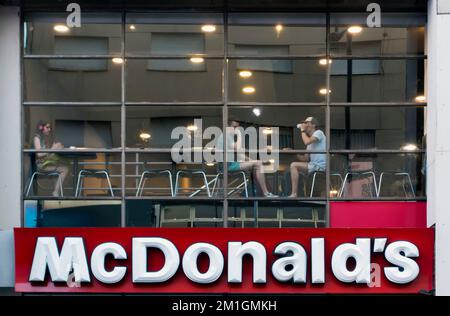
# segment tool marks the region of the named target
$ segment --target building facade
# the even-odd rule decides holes
[[[223,292],[238,293],[423,293],[450,294],[449,249],[446,242],[450,234],[445,191],[448,169],[447,85],[450,66],[446,53],[450,48],[446,34],[450,27],[450,2],[442,0],[418,1],[354,1],[229,1],[126,2],[66,2],[5,1],[0,8],[0,109],[2,154],[0,164],[0,230],[1,285],[18,293],[43,292],[187,293]],[[157,274],[158,264],[140,263],[140,249],[159,248],[166,256]],[[106,255],[128,262],[112,270]],[[209,269],[205,262],[195,266],[201,253],[209,255]],[[282,264],[276,257],[285,254],[294,262]],[[291,287],[282,283],[290,280],[307,286]],[[253,272],[243,257],[253,255]],[[350,256],[356,261],[354,269],[346,268]],[[67,286],[73,271],[76,286]],[[140,240],[145,236],[160,240]]]

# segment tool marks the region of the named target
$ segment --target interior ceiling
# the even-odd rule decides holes
[[[365,11],[368,4],[375,0],[170,0],[94,0],[79,0],[75,2],[80,4],[82,8],[89,10],[107,9],[114,10],[126,9],[133,10],[221,10],[226,7],[231,11],[267,11],[272,10],[285,11],[323,11],[327,10],[334,11]],[[50,10],[65,11],[66,5],[72,1],[65,0],[0,0],[0,4],[7,5],[20,5],[26,10]],[[425,12],[427,8],[427,0],[377,0],[384,12],[394,12],[398,11],[409,12]]]

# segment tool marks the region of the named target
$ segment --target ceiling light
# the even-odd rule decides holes
[[[252,72],[247,70],[243,70],[239,72],[240,77],[244,78],[248,78],[252,76]]]
[[[207,166],[213,166],[216,164],[212,163],[206,163]]]
[[[347,31],[352,34],[357,34],[361,32],[362,31],[362,27],[357,25],[353,26],[348,27]]]
[[[277,32],[281,32],[283,29],[283,25],[279,24],[278,23],[275,27],[275,28]]]
[[[151,135],[147,132],[141,132],[139,136],[141,139],[145,141],[146,140],[150,139],[151,137]]]
[[[112,61],[113,63],[118,64],[122,64],[123,63],[123,59],[121,58],[113,58]]]
[[[263,134],[268,135],[272,134],[272,129],[270,128],[266,128],[263,130]]]
[[[407,144],[403,146],[402,149],[403,150],[409,151],[413,151],[418,150],[418,146],[414,144]]]
[[[193,63],[202,63],[204,62],[204,58],[200,57],[193,57],[189,59],[191,60],[190,61]]]
[[[69,27],[65,25],[59,24],[53,27],[54,30],[61,33],[65,33],[69,31]]]
[[[259,117],[261,114],[261,109],[259,108],[254,108],[252,111],[255,116]]]
[[[426,98],[425,95],[419,95],[415,97],[415,101],[418,102],[426,102]]]
[[[187,130],[192,131],[197,131],[198,127],[196,125],[192,124],[188,126],[187,125]]]
[[[321,88],[319,91],[320,94],[325,95],[327,94],[327,89],[325,88]],[[328,93],[331,93],[331,90],[328,90]]]
[[[203,32],[205,32],[210,33],[215,31],[216,29],[217,28],[213,25],[203,25],[201,28]]]
[[[275,164],[275,159],[271,159],[268,161],[272,164]]]
[[[130,25],[129,28],[131,30],[135,30],[136,29],[135,25]]]
[[[251,94],[255,92],[256,91],[254,87],[252,86],[247,86],[242,89],[243,93],[247,94]]]
[[[321,65],[327,65],[327,61],[329,65],[330,63],[331,65],[332,61],[331,59],[326,60],[328,59],[325,58],[321,59],[319,61],[320,66]]]

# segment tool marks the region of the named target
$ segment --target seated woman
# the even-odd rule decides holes
[[[63,165],[61,159],[57,154],[51,153],[36,153],[36,163],[38,170],[49,171],[55,171],[59,172],[61,179],[61,183],[63,183],[68,173],[68,169],[67,166]],[[40,121],[36,127],[36,131],[33,137],[33,148],[37,150],[46,149],[61,149],[65,147],[59,142],[55,143],[51,141],[51,132],[52,130],[50,122],[44,122]],[[56,182],[52,195],[56,197],[59,196],[59,192],[63,189],[59,187],[59,181]]]
[[[272,198],[278,197],[278,196],[270,192],[267,187],[263,170],[263,165],[262,161],[258,160],[250,160],[245,154],[241,152],[242,144],[242,135],[238,136],[239,139],[235,143],[233,134],[226,133],[227,135],[227,143],[228,151],[232,151],[227,153],[227,160],[229,161],[227,164],[229,172],[242,171],[251,171],[256,181],[260,187],[262,192],[265,197]],[[216,146],[218,149],[223,150],[223,132],[219,137]],[[238,128],[240,123],[234,120],[228,121],[229,127]],[[238,153],[237,161],[233,161],[234,152]]]

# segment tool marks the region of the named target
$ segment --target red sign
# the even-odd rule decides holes
[[[432,290],[433,281],[434,229],[240,229],[206,228],[187,229],[153,228],[23,228],[15,230],[16,292],[172,293],[365,293],[415,293]]]

